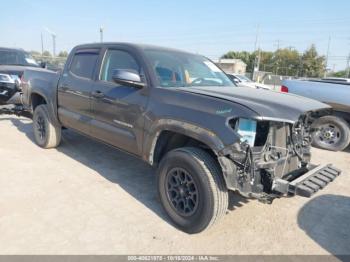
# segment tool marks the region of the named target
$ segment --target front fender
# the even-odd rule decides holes
[[[143,154],[144,160],[153,165],[153,161],[155,148],[159,137],[162,131],[172,131],[177,133],[182,134],[197,140],[205,144],[210,148],[217,154],[225,147],[223,143],[215,133],[205,128],[186,122],[178,120],[170,119],[161,119],[153,123],[152,127],[145,133],[144,146],[143,146],[145,154]]]

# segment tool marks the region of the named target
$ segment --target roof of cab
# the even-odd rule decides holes
[[[93,48],[110,47],[114,45],[129,47],[131,47],[142,50],[150,49],[153,50],[160,50],[167,51],[178,52],[190,54],[192,53],[181,50],[172,48],[156,46],[156,45],[143,44],[139,44],[126,42],[104,42],[102,43],[91,43],[78,45],[74,48],[76,49],[87,48]]]
[[[21,48],[12,48],[4,47],[0,47],[0,51],[13,51],[26,52]]]

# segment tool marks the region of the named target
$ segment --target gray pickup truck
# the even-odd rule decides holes
[[[330,115],[321,117],[315,120],[312,127],[315,131],[313,133],[313,145],[320,148],[335,151],[341,151],[350,145],[350,82],[346,81],[346,79],[336,78],[327,78],[320,80],[284,80],[282,83],[281,91],[299,95],[317,100],[330,105],[333,109]]]
[[[59,74],[43,69],[26,70],[22,78],[23,101],[26,108],[33,112],[33,126],[36,144],[44,148],[54,148],[60,144],[62,127],[72,129],[134,155],[157,168],[159,198],[165,210],[176,226],[188,233],[198,233],[209,227],[227,212],[229,198],[228,190],[235,191],[246,197],[253,198],[269,204],[275,198],[290,195],[298,195],[309,197],[337,177],[341,172],[330,164],[315,166],[310,163],[310,124],[313,118],[328,114],[329,106],[314,100],[270,91],[236,87],[216,65],[204,57],[176,50],[151,46],[120,43],[78,45],[71,51],[63,72]]]

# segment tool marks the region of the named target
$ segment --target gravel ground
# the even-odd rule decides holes
[[[156,194],[154,170],[136,158],[67,130],[63,133],[63,142],[58,149],[44,150],[34,145],[30,119],[2,115],[0,122],[0,254],[217,254],[350,254],[350,190],[349,163],[350,149],[337,153],[313,149],[313,163],[333,163],[344,172],[340,177],[310,199],[299,197],[276,199],[271,206],[252,200],[246,200],[232,193],[229,213],[218,224],[209,230],[197,235],[188,235],[176,229],[163,211]]]

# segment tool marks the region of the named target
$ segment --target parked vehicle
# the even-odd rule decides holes
[[[317,80],[284,80],[282,83],[281,91],[295,94],[315,99],[333,106],[333,112],[329,115],[318,118],[313,124],[315,131],[313,134],[313,145],[320,148],[335,151],[340,151],[349,146],[350,140],[350,83],[333,79]]]
[[[350,80],[349,78],[345,78],[331,77],[325,77],[327,78],[323,78],[321,79],[325,82],[343,83],[349,83],[350,85]]]
[[[247,76],[238,74],[227,74],[230,79],[238,86],[245,87],[261,89],[271,90],[271,87],[268,86],[260,83],[255,82],[248,78]]]
[[[26,107],[33,112],[33,127],[36,144],[44,148],[53,148],[60,144],[62,127],[72,129],[130,153],[157,167],[158,189],[161,202],[168,215],[178,227],[189,233],[198,233],[212,225],[225,214],[228,207],[228,190],[234,190],[246,197],[252,197],[269,204],[275,198],[287,195],[300,195],[309,197],[334,179],[341,172],[330,164],[317,166],[310,164],[310,119],[327,114],[330,107],[314,100],[267,91],[236,87],[221,69],[204,57],[180,51],[152,46],[121,43],[102,43],[77,46],[73,49],[61,74],[42,69],[26,70],[23,76],[23,100]]]
[[[20,104],[19,87],[20,83],[20,79],[25,69],[39,66],[35,61],[30,54],[21,49],[5,48],[0,48],[0,105],[9,104]]]

